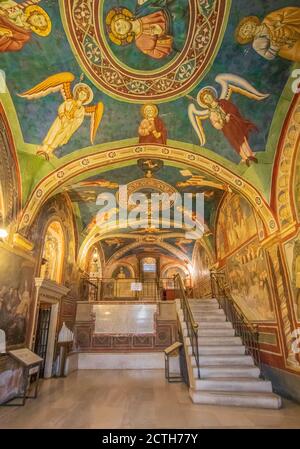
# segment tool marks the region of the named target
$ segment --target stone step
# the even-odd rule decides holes
[[[259,378],[260,374],[260,370],[255,366],[246,366],[240,365],[232,366],[228,365],[218,366],[206,366],[202,365],[200,368],[200,378],[210,378],[219,377],[217,378],[226,377],[246,377]],[[198,374],[197,367],[193,367],[193,373],[196,378]]]
[[[222,309],[204,310],[196,310],[192,309],[193,316],[196,318],[196,317],[200,317],[204,316],[205,317],[206,315],[213,316],[221,316],[219,315],[225,316],[224,312]]]
[[[272,385],[270,381],[266,381],[261,379],[249,378],[221,378],[205,379],[201,379],[195,378],[195,390],[204,391],[225,391],[229,392],[233,391],[260,392],[272,392]]]
[[[189,300],[190,307],[191,306],[215,306],[219,307],[219,304],[217,300]]]
[[[222,310],[224,309],[220,309],[219,305],[217,303],[207,304],[203,304],[197,303],[199,304],[190,304],[190,308],[193,310]]]
[[[199,329],[230,329],[228,328],[232,329],[233,327],[231,322],[223,321],[212,321],[208,320],[210,321],[201,321],[199,325]]]
[[[200,337],[219,336],[235,336],[235,330],[232,328],[212,328],[214,329],[208,328],[200,328],[198,331],[198,336]]]
[[[225,355],[200,355],[199,358],[200,366],[222,366],[227,365],[236,366],[234,365],[243,366],[254,366],[253,360],[251,356],[243,354],[239,355],[231,355],[227,354]],[[192,357],[192,364],[196,366],[196,363],[194,357]]]
[[[197,316],[202,315],[200,316],[207,315],[225,315],[223,310],[218,308],[215,309],[211,308],[206,308],[208,309],[201,308],[197,309],[191,308],[191,309],[193,316]]]
[[[280,397],[272,393],[234,392],[206,391],[195,391],[191,389],[190,391],[190,395],[194,403],[201,404],[219,405],[228,406],[249,407],[271,409],[280,409],[282,405],[282,402]]]
[[[242,341],[240,337],[232,336],[208,336],[204,337],[202,336],[198,336],[198,342],[199,346],[203,345],[207,346],[212,345],[226,346],[235,345],[241,345]]]
[[[239,345],[221,346],[223,347],[210,345],[208,346],[201,346],[203,345],[199,346],[199,355],[245,355],[245,348],[243,345]],[[191,345],[188,345],[188,354],[192,356],[192,349]]]
[[[198,335],[198,348],[200,368],[200,380],[198,376],[198,371],[190,340],[187,335],[186,323],[182,323],[185,346],[188,354],[191,370],[190,374],[195,378],[191,380],[193,386],[190,390],[190,395],[194,403],[218,405],[262,408],[277,409],[281,407],[281,398],[273,393],[271,382],[260,379],[260,369],[254,365],[252,357],[246,354],[246,349],[240,337],[235,336],[235,331],[231,323],[226,321],[225,314],[215,299],[208,300],[191,300],[190,305],[195,321],[199,324]],[[179,316],[182,321],[183,316],[181,311]]]

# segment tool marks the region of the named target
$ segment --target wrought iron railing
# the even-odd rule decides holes
[[[240,337],[246,349],[246,353],[252,356],[256,365],[261,369],[260,347],[258,326],[250,322],[245,315],[232,296],[229,288],[226,282],[226,276],[224,272],[211,271],[211,275],[212,291],[213,297],[217,299],[219,304],[219,307],[223,309],[225,313],[227,321],[231,322],[235,331],[236,336]]]
[[[186,324],[188,337],[189,337],[192,349],[192,353],[195,359],[198,373],[198,377],[200,378],[200,366],[198,338],[198,332],[199,326],[194,319],[193,314],[191,310],[184,285],[180,275],[179,274],[175,276],[175,280],[176,296],[180,299],[181,303],[181,308],[183,312],[184,320]]]

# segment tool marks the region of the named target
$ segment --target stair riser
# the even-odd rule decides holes
[[[235,335],[235,333],[234,329],[199,329],[198,334],[199,337],[212,337],[216,336],[225,337],[234,337]]]
[[[240,397],[237,395],[232,394],[231,396],[222,395],[222,393],[196,392],[190,393],[191,397],[194,403],[200,404],[215,405],[228,406],[247,407],[251,407],[267,409],[277,409],[281,408],[281,402],[280,398],[275,395],[267,398],[262,396],[261,398],[254,396],[249,395],[244,397]]]
[[[208,322],[210,321],[204,322],[202,321],[199,326],[199,328],[204,329],[232,329],[232,323],[224,321],[223,322],[217,321],[219,322],[214,321]]]
[[[196,316],[194,316],[195,321],[200,325],[203,323],[208,322],[226,322],[226,318],[225,316],[215,315],[204,315],[200,317]]]
[[[203,328],[198,330],[198,338],[204,339],[219,338],[223,340],[223,339],[230,338],[236,338],[234,330],[229,328],[219,329],[218,329]],[[188,331],[185,325],[182,328],[183,336],[186,337],[188,336]]]
[[[242,343],[241,339],[238,337],[200,337],[202,336],[198,337],[198,342],[199,346],[204,345],[206,346],[213,345],[227,346],[234,345],[241,345]]]
[[[243,355],[239,356],[234,356],[236,357],[221,356],[223,357],[217,356],[201,356],[199,357],[200,365],[210,366],[219,366],[226,365],[230,364],[231,366],[240,365],[250,366],[254,366],[254,363],[252,357]]]
[[[217,306],[196,306],[192,305],[191,308],[191,309],[193,312],[194,313],[199,313],[197,312],[203,313],[207,312],[208,313],[224,313],[224,311]]]
[[[200,378],[220,378],[224,377],[228,378],[233,377],[233,378],[244,377],[259,378],[260,373],[258,369],[256,368],[245,367],[245,369],[238,368],[233,366],[228,369],[224,369],[226,368],[221,366],[216,368],[214,367],[200,367]],[[194,366],[193,373],[196,378],[198,375],[198,370]]]
[[[216,315],[225,315],[224,311],[221,309],[197,309],[193,307],[191,307],[191,311],[192,311],[194,315],[203,315],[207,314]]]
[[[228,358],[222,359],[216,359],[216,358],[204,355],[200,355],[202,356],[199,356],[200,367],[205,367],[209,368],[211,366],[216,367],[216,366],[221,368],[225,366],[228,367],[229,363],[231,367],[240,366],[244,366],[250,368],[254,368],[255,366],[251,356],[250,359],[245,356],[241,355],[241,356],[237,356],[237,360],[231,360],[233,359],[228,360]],[[194,368],[197,367],[195,356],[191,355],[191,363]],[[240,359],[238,359],[238,357],[240,357]]]
[[[195,384],[195,390],[200,391],[215,391],[232,392],[253,392],[272,393],[272,386],[271,382],[267,381],[259,381],[261,380],[253,381],[246,381],[236,379],[231,381],[213,380],[202,380],[196,379]]]

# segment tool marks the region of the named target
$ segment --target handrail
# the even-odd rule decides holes
[[[181,276],[178,274],[174,276],[175,285],[178,293],[181,304],[181,308],[183,312],[184,318],[185,324],[186,322],[188,336],[191,342],[192,352],[196,362],[198,372],[198,376],[200,379],[200,370],[199,349],[198,334],[199,326],[196,322],[192,313],[189,302],[187,299],[183,282]]]
[[[230,290],[226,285],[226,276],[224,272],[211,271],[212,293],[219,303],[219,307],[223,309],[225,313],[227,321],[232,323],[236,335],[240,336],[241,339],[246,348],[246,352],[252,356],[256,365],[261,368],[259,333],[258,326],[250,322],[232,296]]]

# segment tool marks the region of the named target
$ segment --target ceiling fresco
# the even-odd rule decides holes
[[[70,8],[75,16],[79,14],[73,4],[79,3],[84,20],[91,21],[96,14],[98,26],[103,30],[98,30],[94,38],[98,42],[102,36],[109,50],[109,58],[119,64],[126,60],[129,66],[139,67],[138,71],[153,78],[152,73],[156,64],[169,66],[175,52],[181,54],[179,44],[173,39],[172,55],[167,56],[166,61],[156,60],[137,50],[135,44],[119,45],[112,42],[107,35],[106,18],[110,11],[121,6],[133,12],[140,9],[149,15],[153,11],[176,8],[183,2],[160,0],[148,0],[141,6],[134,0],[122,2],[101,1],[41,0],[40,4],[51,20],[51,27],[47,36],[40,36],[32,32],[28,40],[18,52],[1,50],[1,67],[6,73],[9,92],[12,97],[25,142],[35,145],[37,149],[43,144],[57,117],[58,107],[64,103],[59,87],[41,91],[29,98],[18,96],[43,82],[51,76],[67,72],[74,77],[72,88],[80,82],[82,72],[85,76],[84,81],[93,92],[93,104],[103,104],[104,112],[94,143],[98,144],[128,139],[139,139],[139,127],[142,120],[141,107],[137,102],[128,102],[125,94],[120,93],[119,101],[107,95],[108,89],[100,88],[82,62],[77,60],[73,37],[70,43],[67,37],[68,27],[65,18],[65,10]],[[282,91],[291,73],[293,61],[278,55],[271,60],[264,57],[248,45],[242,45],[238,43],[235,36],[237,26],[242,19],[249,15],[258,17],[262,20],[278,9],[287,6],[298,6],[298,1],[288,1],[281,0],[244,2],[246,0],[234,0],[229,8],[230,2],[226,1],[229,17],[224,13],[225,1],[189,0],[190,10],[198,6],[197,12],[206,20],[213,9],[214,24],[219,17],[216,11],[223,7],[222,19],[226,21],[226,26],[215,43],[216,54],[214,60],[209,62],[207,67],[198,77],[198,84],[189,94],[185,91],[177,101],[171,101],[167,93],[158,101],[159,116],[165,124],[168,139],[188,143],[199,146],[201,142],[189,118],[188,109],[193,104],[197,110],[201,110],[197,101],[197,95],[202,88],[209,86],[215,87],[217,96],[221,96],[221,89],[216,80],[217,75],[227,74],[237,76],[246,81],[260,93],[270,95],[258,103],[257,98],[249,98],[249,89],[245,88],[243,94],[234,93],[229,101],[238,109],[243,118],[253,123],[249,137],[249,146],[255,153],[265,151],[272,121]],[[58,158],[91,145],[89,116],[82,121],[80,120],[64,139],[49,139],[53,149],[51,155]],[[237,164],[242,160],[228,135],[214,128],[210,120],[204,120],[203,126],[206,137],[204,147]],[[93,11],[86,11],[83,7],[87,4],[93,4]],[[154,102],[152,95],[138,102]],[[10,1],[1,1],[1,8]],[[205,40],[206,36],[204,32],[199,39]],[[179,28],[184,28],[179,19]],[[187,34],[179,33],[182,39]],[[54,128],[52,135],[59,131]],[[177,25],[173,25],[176,34]]]
[[[98,195],[109,191],[115,195],[117,200],[119,186],[127,186],[128,194],[138,192],[148,195],[152,193],[166,191],[170,193],[203,193],[205,202],[204,213],[206,235],[211,235],[214,229],[216,213],[224,193],[228,191],[228,187],[217,182],[202,173],[165,165],[161,160],[154,160],[140,159],[135,166],[121,168],[109,171],[64,188],[64,192],[68,193],[78,217],[78,225],[81,230],[81,241],[93,233],[96,241],[100,241],[106,262],[116,253],[125,252],[130,255],[130,251],[135,253],[146,245],[150,246],[163,243],[170,245],[169,249],[163,248],[170,256],[170,248],[172,247],[181,252],[182,256],[191,260],[195,243],[195,240],[186,238],[186,229],[175,223],[173,210],[170,217],[172,228],[163,229],[151,228],[148,223],[136,230],[130,227],[110,226],[101,228],[96,219],[97,214],[102,208],[96,205]],[[131,248],[126,252],[127,247]],[[130,247],[134,243],[134,248]]]
[[[299,0],[139,0],[0,0],[0,82],[5,74],[7,90],[0,94],[0,100],[13,132],[22,173],[23,203],[29,211],[36,209],[35,198],[42,198],[45,184],[51,185],[51,195],[61,191],[66,192],[73,204],[82,241],[95,231],[95,218],[99,208],[96,203],[99,193],[110,192],[116,195],[120,185],[127,185],[129,189],[149,194],[154,191],[204,193],[206,235],[214,230],[216,214],[225,191],[230,193],[235,185],[241,189],[245,180],[255,200],[268,206],[274,155],[292,98],[293,71],[300,63],[299,33],[300,13]],[[139,234],[127,229],[114,229],[101,238],[105,257],[109,258],[117,251],[138,242],[141,235],[149,238],[148,245],[157,238],[191,258],[194,243],[186,241],[177,229],[173,236],[163,231],[156,234],[146,228]],[[118,164],[118,154],[129,147],[132,153]],[[139,161],[147,151],[152,152],[148,159],[149,171]],[[90,169],[91,159],[103,155],[103,162]],[[187,161],[180,163],[168,156],[177,152]],[[22,223],[34,218],[25,210]],[[200,164],[192,165],[197,156]],[[58,190],[52,189],[53,178]]]
[[[121,3],[117,0],[101,1],[64,0],[62,5],[67,29],[75,51],[83,68],[100,88],[121,99],[136,102],[169,100],[181,96],[192,88],[202,77],[214,57],[219,38],[226,23],[229,1],[221,0],[202,2],[195,0],[183,0],[179,1],[161,0],[134,1],[126,0]]]
[[[135,166],[125,167],[103,173],[73,185],[69,186],[64,189],[69,195],[72,202],[77,204],[80,212],[81,223],[84,233],[88,233],[95,222],[95,217],[100,208],[96,203],[97,198],[99,194],[109,191],[117,195],[119,186],[126,185],[129,193],[134,193],[130,189],[131,185],[137,184],[136,189],[142,193],[148,194],[156,191],[154,188],[150,189],[149,184],[154,184],[160,181],[169,186],[170,194],[177,191],[183,193],[203,193],[205,201],[205,222],[210,229],[214,227],[215,213],[227,187],[200,172],[193,171],[193,173],[189,170],[163,165],[155,174],[153,178],[146,178],[141,168],[137,165]],[[149,179],[154,182],[149,183]],[[122,232],[127,232],[123,228]],[[118,182],[111,181],[116,179]]]

